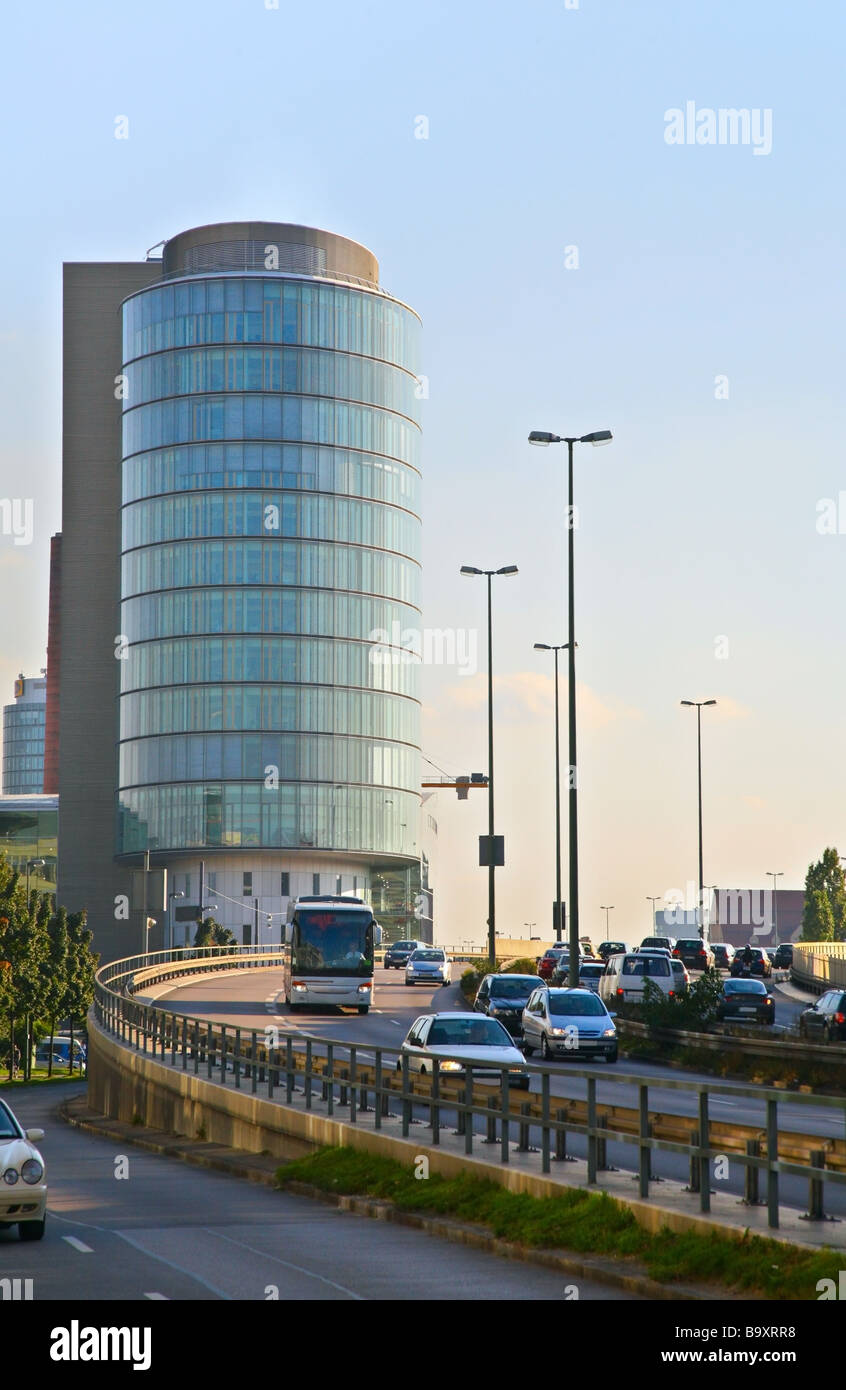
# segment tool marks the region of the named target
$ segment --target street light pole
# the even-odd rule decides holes
[[[576,726],[575,649],[574,589],[574,534],[575,528],[573,446],[576,442],[597,445],[609,443],[613,437],[610,430],[602,430],[580,437],[561,437],[545,431],[530,431],[529,442],[543,447],[555,443],[566,443],[568,450],[568,689],[569,793],[569,938],[570,950],[569,983],[571,988],[578,988],[579,903],[578,898],[578,831]]]
[[[697,755],[698,777],[698,821],[699,843],[699,884],[698,915],[699,934],[701,938],[705,939],[703,912],[704,879],[703,868],[703,833],[702,810],[702,775],[701,752],[701,707],[706,706],[711,706],[717,703],[715,699],[704,701],[692,701],[684,700],[679,703],[684,706],[697,708]]]
[[[601,904],[601,910],[605,911],[606,915],[606,940],[609,940],[609,915],[611,910],[614,910],[614,905],[606,906]]]
[[[494,774],[492,636],[492,576],[497,575],[509,575],[518,573],[517,566],[512,565],[493,570],[484,570],[469,566],[462,566],[460,573],[466,576],[486,575],[487,579],[488,686],[488,754],[489,772],[488,859],[488,940],[489,958],[494,969],[496,960],[494,830]]]
[[[555,834],[556,856],[556,913],[555,928],[557,941],[561,941],[561,818],[560,795],[560,748],[559,725],[559,676],[558,651],[567,649],[569,644],[557,644],[535,643],[533,647],[537,650],[552,650],[554,654],[555,756]]]
[[[783,871],[774,872],[772,871],[767,871],[767,876],[772,877],[774,881],[773,886],[773,891],[774,895],[773,902],[773,917],[774,939],[774,945],[778,947],[778,928],[777,905],[777,881],[778,877],[784,876]]]
[[[655,903],[661,899],[661,895],[647,895],[647,900],[651,902],[652,906],[652,912],[650,924],[650,936],[655,932]]]

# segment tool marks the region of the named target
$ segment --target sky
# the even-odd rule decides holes
[[[363,242],[379,257],[382,285],[420,312],[424,327],[424,628],[449,630],[477,663],[427,665],[424,675],[423,753],[448,774],[486,770],[485,583],[459,578],[459,566],[519,566],[517,577],[494,580],[496,830],[505,836],[506,866],[497,873],[498,927],[548,936],[554,887],[553,658],[532,645],[566,641],[565,451],[527,446],[532,427],[567,435],[612,428],[610,447],[576,449],[576,605],[581,926],[601,938],[609,904],[612,934],[628,940],[649,929],[651,896],[697,880],[696,715],[679,700],[717,699],[702,715],[706,883],[763,887],[768,869],[794,888],[827,844],[843,846],[846,482],[838,422],[843,417],[843,7],[831,0],[804,7],[778,0],[713,0],[707,6],[664,0],[557,0],[323,4],[319,12],[281,0],[148,0],[144,7],[48,2],[4,11],[7,65],[0,97],[5,215],[0,226],[0,499],[33,499],[31,544],[0,530],[0,699],[11,700],[14,675],[45,665],[49,536],[60,527],[61,261],[142,259],[155,242],[202,223],[253,218],[321,226]],[[486,872],[477,866],[477,836],[486,829],[486,797],[440,792],[429,804],[440,825],[435,877],[437,933],[443,943],[482,939],[487,908]],[[720,109],[750,112],[746,144],[742,127],[718,129]]]

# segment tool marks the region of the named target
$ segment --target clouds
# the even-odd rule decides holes
[[[496,723],[516,724],[531,718],[554,718],[554,676],[534,671],[519,671],[494,677],[494,709]],[[589,730],[596,730],[621,721],[637,720],[643,717],[641,711],[628,706],[618,699],[601,694],[577,681],[577,712],[580,725]],[[487,675],[480,673],[448,688],[443,693],[443,705],[473,714],[487,709]],[[562,721],[566,719],[566,679],[560,681],[559,699]]]

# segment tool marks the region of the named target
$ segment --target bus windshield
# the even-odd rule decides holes
[[[374,968],[373,949],[372,913],[365,908],[359,911],[323,909],[315,910],[299,909],[294,920],[292,947],[292,970],[312,974],[352,975],[371,976]]]

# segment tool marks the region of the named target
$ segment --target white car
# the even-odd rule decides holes
[[[402,1055],[407,1055],[410,1072],[431,1073],[433,1058],[440,1058],[439,1073],[451,1077],[464,1077],[469,1069],[475,1079],[499,1081],[502,1074],[500,1068],[507,1068],[511,1085],[521,1089],[528,1089],[530,1079],[523,1056],[501,1023],[494,1019],[475,1013],[452,1012],[421,1016],[415,1021],[402,1045],[397,1070],[402,1070]]]
[[[44,1138],[44,1131],[40,1129],[23,1130],[7,1104],[0,1099],[0,1228],[4,1229],[17,1223],[20,1240],[41,1240],[45,1230],[47,1191],[44,1161],[35,1143]]]
[[[445,987],[451,980],[451,963],[441,948],[427,946],[418,948],[410,956],[406,965],[405,980],[406,986],[422,983],[438,984]]]

